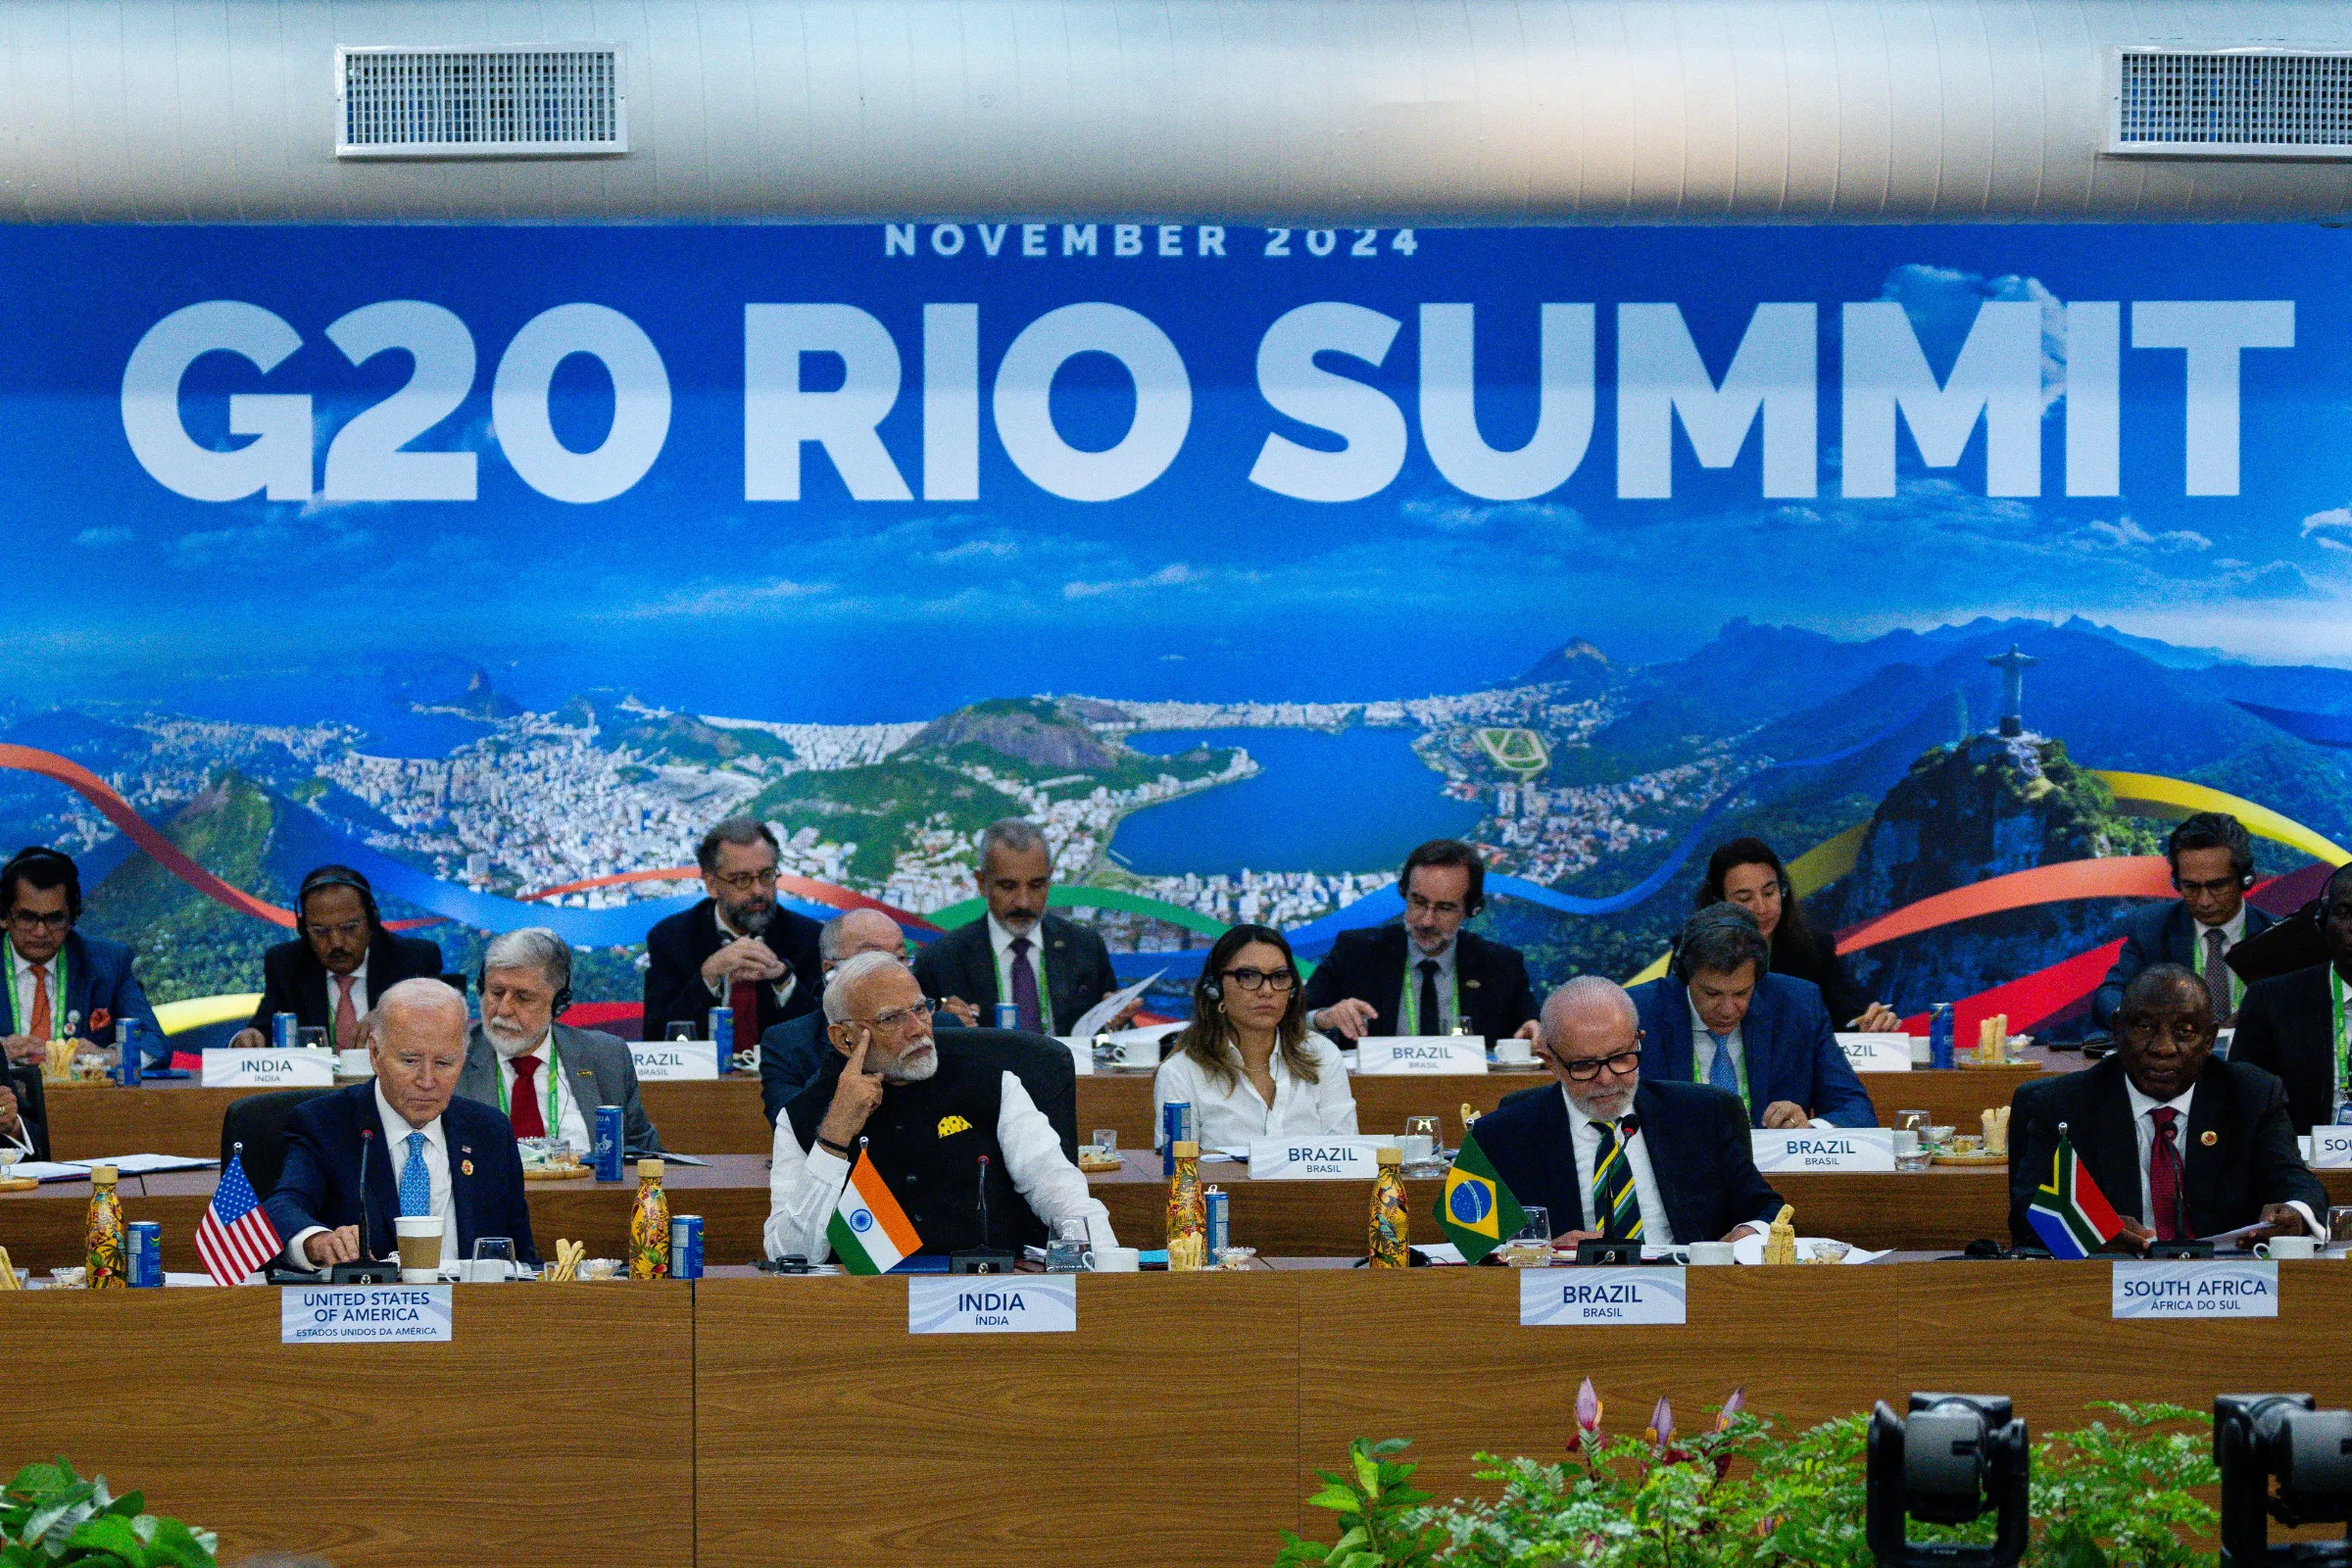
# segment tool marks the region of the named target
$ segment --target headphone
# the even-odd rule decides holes
[[[370,885],[362,873],[342,866],[327,865],[316,868],[305,876],[298,888],[296,904],[299,920],[308,921],[303,906],[312,893],[330,887],[345,887],[357,892],[361,898],[368,922],[372,930],[381,930],[382,921]]]
[[[2252,839],[2233,816],[2219,812],[2199,812],[2185,819],[2166,837],[2166,856],[2173,879],[2178,886],[2178,841],[2183,833],[2193,830],[2210,833],[2221,842],[2215,846],[2230,850],[2241,890],[2251,890],[2259,879],[2252,866]]]
[[[1463,908],[1464,919],[1477,916],[1485,906],[1485,862],[1472,849],[1466,860],[1422,858],[1423,852],[1459,842],[1441,840],[1422,845],[1409,855],[1400,872],[1396,887],[1400,900],[1408,895],[1411,874],[1419,869],[1457,866],[1466,872],[1468,880]]]
[[[60,871],[66,895],[70,920],[77,920],[82,908],[82,899],[77,866],[71,857],[48,847],[32,846],[21,850],[0,867],[0,885],[9,886],[9,898],[12,906],[16,888],[23,874],[36,866],[48,866]]]
[[[567,982],[558,989],[551,1001],[551,1023],[560,1019],[572,1004],[573,998],[571,985]],[[476,969],[474,977],[476,996],[486,996],[486,982],[487,968],[486,964]]]

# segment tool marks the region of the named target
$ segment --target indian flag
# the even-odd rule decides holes
[[[2050,1179],[2040,1187],[2027,1212],[2028,1221],[2056,1258],[2082,1259],[2122,1232],[2123,1223],[2081,1162],[2062,1123]]]
[[[852,1274],[886,1273],[906,1257],[919,1250],[922,1243],[864,1150],[860,1150],[826,1232],[833,1255]]]

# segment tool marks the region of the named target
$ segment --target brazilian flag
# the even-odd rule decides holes
[[[1527,1221],[1520,1203],[1493,1167],[1471,1131],[1466,1131],[1433,1213],[1445,1233],[1471,1265],[1480,1262],[1504,1240],[1517,1234]]]

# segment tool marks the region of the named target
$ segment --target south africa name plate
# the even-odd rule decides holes
[[[2278,1317],[2278,1271],[2277,1262],[2257,1260],[2120,1260],[2112,1263],[2112,1319],[2169,1317]]]

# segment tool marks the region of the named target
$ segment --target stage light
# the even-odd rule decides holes
[[[2008,1396],[1914,1393],[1905,1418],[1882,1401],[1875,1408],[1867,1439],[1866,1533],[1869,1546],[1881,1568],[2011,1568],[2022,1559],[2028,1544],[2028,1485],[2031,1465],[2025,1422],[2014,1418]],[[1908,1520],[1946,1525],[1970,1523],[1988,1511],[1997,1513],[1995,1541],[1988,1546],[1908,1541]]]
[[[2236,1395],[2215,1398],[2214,1453],[2221,1475],[2221,1563],[2227,1568],[2273,1564],[2320,1565],[2352,1563],[2352,1529],[2347,1530],[2347,1542],[2269,1545],[2269,1521],[2274,1518],[2290,1527],[2352,1520],[2352,1410],[2318,1410],[2311,1395]]]

